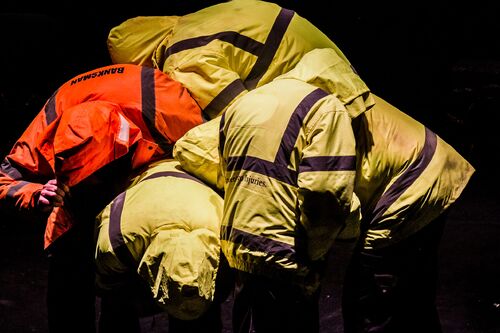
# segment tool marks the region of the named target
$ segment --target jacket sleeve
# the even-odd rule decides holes
[[[36,204],[36,199],[42,189],[44,183],[50,179],[54,178],[54,173],[51,164],[51,157],[46,155],[51,153],[50,146],[45,144],[45,148],[41,148],[40,143],[51,136],[53,127],[47,125],[44,112],[42,110],[15,143],[10,152],[3,160],[0,167],[0,203],[3,205],[13,206],[18,210],[31,210],[35,208]]]
[[[300,222],[307,235],[308,243],[308,252],[311,260],[323,259],[337,236],[345,226],[347,220],[352,213],[350,208],[352,199],[355,175],[355,141],[350,118],[346,110],[335,97],[331,96],[319,106],[323,112],[316,112],[308,123],[306,130],[306,142],[299,168],[298,181],[299,206],[301,211]]]

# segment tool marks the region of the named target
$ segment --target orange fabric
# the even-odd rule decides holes
[[[0,168],[0,201],[10,197],[14,199],[18,208],[34,209],[36,194],[40,192],[43,183],[55,177],[72,187],[104,166],[127,153],[132,146],[136,147],[132,158],[133,168],[138,168],[155,159],[169,157],[171,146],[188,130],[202,122],[201,110],[189,93],[182,85],[158,70],[135,65],[119,64],[101,68],[79,75],[62,85],[48,101],[16,143]],[[71,227],[71,215],[63,209],[54,209],[47,222],[45,241],[46,248],[56,239]]]

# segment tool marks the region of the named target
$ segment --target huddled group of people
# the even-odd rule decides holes
[[[441,332],[436,306],[437,250],[449,207],[458,199],[474,172],[473,166],[431,130],[372,92],[337,45],[304,17],[275,3],[257,0],[234,0],[220,3],[183,16],[141,16],[128,19],[110,30],[107,43],[112,64],[83,73],[66,82],[52,95],[3,160],[0,169],[0,200],[21,210],[40,213],[46,220],[44,244],[49,260],[47,304],[49,332],[140,332],[140,317],[165,310],[169,317],[168,332],[222,332],[220,303],[232,295],[232,332],[320,332],[319,295],[329,252],[337,240],[352,244],[352,255],[343,281],[342,308],[344,332]],[[100,314],[96,320],[96,295],[100,301]]]

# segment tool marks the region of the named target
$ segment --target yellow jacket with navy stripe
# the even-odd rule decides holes
[[[272,82],[247,93],[232,104],[221,117],[219,145],[221,153],[221,168],[224,179],[224,212],[221,235],[221,246],[230,266],[242,271],[274,277],[303,284],[308,288],[316,288],[309,279],[313,262],[324,258],[339,233],[346,227],[351,211],[355,173],[355,139],[349,114],[338,98],[310,84],[295,79],[277,78]]]
[[[305,53],[316,48],[330,48],[336,51],[333,56],[339,59],[338,76],[346,85],[357,85],[358,91],[351,99],[357,98],[367,92],[367,88],[351,67],[350,63],[341,51],[329,38],[306,19],[294,12],[270,2],[251,0],[233,0],[214,5],[183,16],[143,16],[132,18],[111,29],[108,38],[108,48],[113,63],[132,63],[157,67],[185,86],[189,90],[203,110],[206,118],[211,119],[222,113],[230,103],[243,94],[270,81],[293,68]]]
[[[120,286],[127,281],[127,276],[136,272],[146,281],[157,304],[171,315],[186,320],[197,318],[204,313],[213,300],[220,255],[220,242],[219,235],[223,206],[222,198],[202,182],[180,169],[179,163],[173,160],[162,160],[152,164],[140,175],[135,178],[130,187],[115,198],[97,217],[96,231],[97,241],[96,250],[97,286],[105,290],[111,290]]]
[[[419,122],[372,93],[375,103],[374,107],[363,113],[355,120],[356,128],[356,179],[355,192],[361,203],[363,219],[362,228],[366,231],[364,247],[368,249],[384,247],[405,238],[419,230],[441,214],[459,197],[474,172],[474,167],[452,147],[429,129]],[[305,55],[297,67],[283,76],[309,82],[327,91],[335,92],[336,88],[332,85],[328,75],[323,75],[334,61],[325,50],[315,50]]]
[[[365,238],[365,249],[384,247],[412,235],[450,207],[459,197],[475,171],[473,166],[452,147],[429,129],[419,122],[372,93],[372,97],[376,102],[375,106],[359,116],[350,112],[356,124],[356,170],[355,193],[361,201]],[[217,133],[218,126],[210,121],[196,127],[186,133],[174,146],[174,157],[191,172],[219,187],[218,164],[213,153],[215,149],[209,145],[218,145],[218,139],[213,138]],[[331,78],[330,72],[335,70],[335,60],[330,56],[331,50],[312,50],[305,55],[295,68],[281,77],[309,82],[326,91],[334,92],[339,90]],[[205,151],[191,149],[202,142]]]
[[[413,234],[436,218],[450,207],[459,197],[474,172],[473,166],[459,154],[456,150],[428,128],[379,97],[374,96],[376,103],[374,107],[359,118],[359,129],[357,133],[357,174],[355,191],[362,203],[363,227],[366,231],[364,247],[368,249],[384,247],[399,241]]]

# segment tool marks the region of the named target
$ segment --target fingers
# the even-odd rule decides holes
[[[65,196],[69,194],[69,187],[65,184],[59,182],[55,179],[51,179],[45,184],[44,184],[39,196],[38,200],[38,204],[42,210],[46,210],[53,207],[58,207],[63,205]]]

